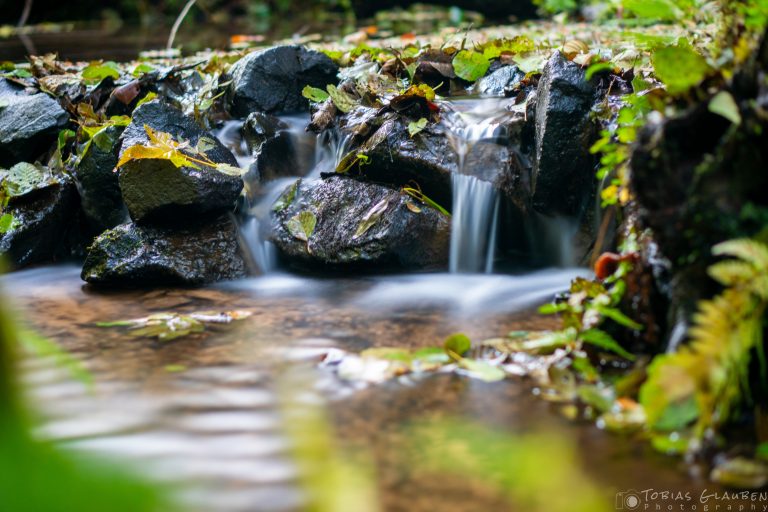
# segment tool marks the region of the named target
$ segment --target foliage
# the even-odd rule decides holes
[[[131,161],[145,159],[156,159],[170,161],[176,168],[187,167],[200,170],[200,166],[207,167],[231,176],[240,176],[247,171],[225,163],[215,163],[205,154],[214,147],[214,141],[206,137],[201,137],[196,146],[192,146],[190,142],[184,140],[178,141],[174,140],[172,135],[155,130],[146,124],[144,128],[148,137],[148,142],[142,145],[135,145],[126,149],[121,156],[116,166],[118,169]]]
[[[489,59],[481,53],[470,50],[462,50],[456,54],[453,60],[453,67],[456,75],[465,80],[473,82],[484,76],[490,65]]]
[[[705,59],[697,52],[688,45],[679,43],[678,45],[660,48],[653,52],[651,59],[655,74],[666,86],[668,91],[674,95],[685,93],[692,87],[700,83],[711,70]]]
[[[427,119],[422,117],[417,121],[413,121],[408,124],[408,131],[410,136],[412,137],[421,132],[427,125]]]
[[[762,376],[760,380],[766,383],[766,366],[763,335],[766,307],[768,303],[768,246],[752,240],[742,239],[722,243],[713,248],[714,255],[734,257],[714,264],[709,270],[710,276],[725,287],[723,292],[711,300],[702,301],[694,318],[694,325],[690,332],[691,342],[674,353],[657,357],[648,370],[649,378],[640,391],[640,400],[646,411],[649,427],[658,430],[673,430],[684,429],[695,420],[692,436],[694,440],[701,440],[711,428],[717,430],[733,418],[738,406],[750,401],[749,366],[753,353],[757,355]]]
[[[236,310],[225,312],[207,311],[195,312],[187,314],[173,313],[158,313],[141,318],[96,323],[100,327],[122,327],[127,329],[127,333],[133,337],[155,337],[161,341],[169,341],[195,333],[203,332],[208,324],[227,324],[250,317],[252,312]]]
[[[417,187],[404,187],[401,189],[402,193],[406,194],[428,206],[438,211],[447,217],[451,217],[451,214],[443,207],[427,196]]]

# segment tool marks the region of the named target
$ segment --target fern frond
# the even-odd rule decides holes
[[[738,258],[755,266],[758,272],[768,272],[768,246],[755,240],[743,238],[731,240],[715,245],[712,250],[712,253],[717,256],[732,256]]]
[[[751,264],[740,260],[726,260],[714,264],[708,268],[707,272],[713,279],[726,286],[737,286],[754,278],[756,273],[755,267]]]

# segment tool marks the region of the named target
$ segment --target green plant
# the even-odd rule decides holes
[[[709,269],[710,276],[725,287],[722,293],[710,300],[702,301],[693,319],[693,327],[689,330],[690,342],[675,353],[658,356],[648,369],[648,379],[640,390],[640,401],[646,412],[649,428],[666,431],[686,429],[694,422],[691,439],[699,442],[711,430],[717,430],[734,417],[740,407],[751,402],[748,371],[753,352],[758,356],[762,382],[766,383],[766,366],[763,335],[768,299],[768,246],[754,240],[738,239],[716,245],[713,250],[714,255],[734,257],[714,264]]]

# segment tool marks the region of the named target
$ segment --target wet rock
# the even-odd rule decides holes
[[[127,221],[128,214],[122,197],[117,174],[114,169],[117,162],[117,154],[120,143],[119,137],[123,129],[117,126],[111,126],[101,132],[97,137],[92,140],[85,153],[81,156],[74,169],[73,173],[76,180],[81,199],[81,205],[87,219],[94,231],[100,232]]]
[[[30,94],[24,89],[5,79],[0,79],[0,166],[11,166],[23,161],[34,161],[47,151],[55,140],[59,130],[65,127],[69,121],[69,116],[54,99],[43,93]]]
[[[299,46],[278,46],[248,54],[233,65],[230,71],[232,82],[228,94],[231,114],[237,117],[244,118],[252,112],[259,111],[273,114],[304,111],[308,110],[308,102],[301,94],[302,89],[307,85],[324,89],[329,84],[336,84],[338,68],[329,57],[319,52]]]
[[[416,184],[427,196],[449,209],[452,199],[451,175],[459,170],[459,159],[456,150],[449,140],[450,134],[445,124],[429,124],[424,130],[412,137],[408,132],[408,118],[392,115],[360,147],[352,150],[353,154],[362,153],[368,157],[350,171],[369,181],[388,184],[397,187]],[[526,159],[518,149],[522,119],[512,117],[485,138],[472,143],[465,158],[464,171],[482,180],[491,182],[516,203],[525,204],[523,182],[527,180]]]
[[[119,171],[119,185],[126,205],[132,219],[137,222],[173,222],[203,216],[212,211],[231,208],[242,190],[242,178],[235,176],[230,176],[209,167],[201,166],[197,169],[186,167],[177,168],[168,160],[142,159],[126,163]],[[144,125],[159,131],[169,133],[177,140],[184,139],[195,147],[204,136],[210,149],[205,150],[206,156],[215,163],[225,163],[236,167],[237,160],[226,147],[196,124],[192,119],[173,107],[156,100],[143,105],[134,111],[131,123],[122,134],[121,154],[130,146],[146,143],[148,139]]]
[[[475,86],[475,91],[480,94],[486,96],[510,96],[515,88],[523,79],[526,75],[516,66],[504,66],[480,79]]]
[[[367,183],[344,177],[332,177],[326,180],[304,183],[300,181],[289,187],[275,204],[272,222],[272,239],[284,256],[294,262],[324,265],[359,266],[377,269],[389,265],[411,268],[445,268],[448,258],[450,231],[450,219],[437,211],[420,204],[396,190],[377,184]]]
[[[204,223],[173,228],[141,226],[131,223],[124,224],[103,233],[94,241],[86,258],[81,275],[82,279],[93,284],[119,286],[151,286],[162,284],[196,285],[244,277],[247,273],[246,264],[239,245],[237,228],[230,215],[225,214]]]
[[[594,174],[596,159],[589,151],[597,132],[588,115],[596,99],[596,90],[585,79],[585,71],[578,65],[569,61],[559,52],[555,52],[545,66],[537,88],[535,151],[532,180],[533,194],[533,206],[537,211],[547,214],[579,215],[590,200],[596,182]]]
[[[20,163],[8,170],[0,170],[0,204],[4,195],[8,201],[6,206],[0,209],[0,254],[5,255],[16,268],[35,263],[51,261],[69,254],[68,244],[71,232],[77,227],[77,213],[78,201],[76,188],[72,179],[65,175],[54,175],[48,169],[27,163]]]

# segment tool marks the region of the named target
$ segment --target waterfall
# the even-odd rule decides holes
[[[508,114],[499,99],[486,100],[471,100],[464,102],[452,102],[445,123],[448,129],[448,140],[457,156],[457,172],[452,175],[453,202],[449,267],[452,273],[492,273],[496,249],[496,240],[500,201],[498,190],[491,182],[480,179],[476,176],[494,176],[493,169],[478,168],[467,168],[467,157],[478,143],[493,144],[506,144],[509,137],[502,122]]]
[[[491,183],[480,180],[473,176],[457,173],[452,176],[453,200],[450,253],[450,272],[480,272],[491,273],[493,269],[499,202],[498,192]]]

